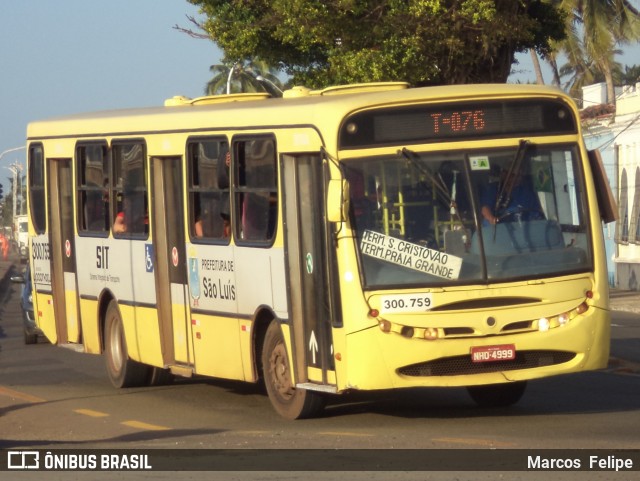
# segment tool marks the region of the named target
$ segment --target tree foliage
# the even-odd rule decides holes
[[[188,0],[200,8],[206,19],[201,25],[211,38],[224,52],[223,64],[227,65],[257,57],[287,73],[295,83],[317,88],[329,85],[358,82],[399,80],[407,81],[416,86],[442,84],[505,82],[511,70],[515,53],[533,49],[542,54],[550,52],[550,42],[563,39],[564,16],[550,0],[335,0],[324,1],[306,0]]]
[[[634,64],[631,66],[625,65],[625,71],[621,72],[619,84],[624,85],[633,85],[640,81],[640,66]]]
[[[210,70],[213,75],[212,79],[208,82],[205,88],[206,95],[212,95],[228,93],[251,92],[260,92],[265,91],[277,97],[283,88],[283,86],[277,76],[277,69],[275,69],[260,59],[254,58],[247,62],[237,62],[230,66],[224,64],[210,66]]]
[[[617,47],[640,39],[640,14],[629,0],[555,0],[559,7],[566,13],[565,18],[567,36],[563,41],[554,46],[554,50],[565,55],[568,62],[558,70],[555,54],[548,59],[554,70],[554,76],[558,85],[560,77],[568,78],[563,87],[575,96],[579,96],[582,86],[598,81],[606,81],[608,102],[615,102],[614,84],[622,78],[621,67],[614,59],[620,52]]]

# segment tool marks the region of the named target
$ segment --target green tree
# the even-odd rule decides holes
[[[570,76],[567,85],[570,91],[575,91],[601,77],[607,84],[607,96],[610,103],[615,102],[614,88],[616,72],[620,72],[620,66],[615,60],[615,55],[619,52],[616,47],[640,39],[640,14],[628,0],[558,0],[558,5],[566,14],[566,39],[556,46],[556,50],[566,55],[568,62],[560,69],[552,62],[556,76]]]
[[[575,98],[580,98],[582,94],[582,88],[595,83],[607,82],[605,74],[598,65],[587,55],[583,57],[578,57],[562,66],[559,71],[560,77],[566,80],[562,83],[562,87],[567,91]],[[620,65],[614,60],[614,56],[622,52],[617,50],[610,53],[608,59],[613,82],[617,84],[621,74]]]
[[[625,71],[621,73],[621,84],[626,85],[633,85],[638,82],[640,82],[640,66],[634,64],[633,66],[624,65]]]
[[[515,53],[532,48],[543,55],[550,51],[550,42],[563,38],[563,15],[551,2],[540,0],[417,0],[409,2],[402,0],[332,0],[326,1],[304,0],[188,0],[200,8],[206,19],[201,25],[209,36],[224,52],[223,64],[231,65],[238,59],[262,58],[272,65],[280,65],[295,83],[317,88],[333,84],[373,81],[403,80],[417,86],[477,82],[505,82],[510,72]]]

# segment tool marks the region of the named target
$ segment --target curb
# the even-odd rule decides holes
[[[640,314],[640,301],[639,299],[637,305],[632,306],[626,305],[615,305],[614,303],[610,303],[610,309],[611,311],[622,312],[632,313],[636,314]]]
[[[613,374],[633,375],[637,376],[640,375],[640,363],[635,362],[624,359],[617,357],[610,357],[609,362],[607,368],[605,368],[605,372],[615,373]]]

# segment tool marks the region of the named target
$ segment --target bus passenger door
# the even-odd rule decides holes
[[[73,186],[71,159],[48,159],[49,196],[50,200],[49,213],[49,242],[51,250],[51,278],[55,320],[58,344],[81,343],[81,326],[79,317],[74,232],[73,218],[73,204],[72,200]]]
[[[187,320],[187,279],[182,188],[182,159],[178,157],[153,157],[151,161],[152,189],[151,196],[153,249],[156,257],[155,268],[156,296],[162,353],[165,366],[188,365],[192,363],[192,352]]]
[[[286,196],[285,214],[287,263],[290,292],[289,298],[290,318],[294,340],[294,361],[296,368],[298,385],[311,389],[320,384],[336,385],[335,368],[333,357],[331,297],[329,278],[330,261],[327,246],[326,235],[322,160],[318,155],[302,155],[300,156],[284,156],[284,177]]]

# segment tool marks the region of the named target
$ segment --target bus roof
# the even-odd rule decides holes
[[[320,91],[298,88],[285,92],[284,98],[251,98],[245,101],[239,95],[230,95],[227,102],[224,95],[193,100],[182,97],[175,97],[167,101],[166,106],[103,111],[79,114],[32,122],[27,127],[27,139],[31,141],[52,138],[65,138],[126,135],[131,136],[165,132],[192,132],[219,129],[231,130],[253,128],[274,128],[292,125],[317,125],[336,130],[344,117],[355,111],[376,106],[401,105],[415,102],[442,101],[460,101],[478,97],[503,98],[531,95],[568,98],[562,91],[554,87],[523,84],[492,84],[444,86],[398,89],[398,83],[390,83],[387,89],[380,83],[369,89],[364,85],[334,87]]]

